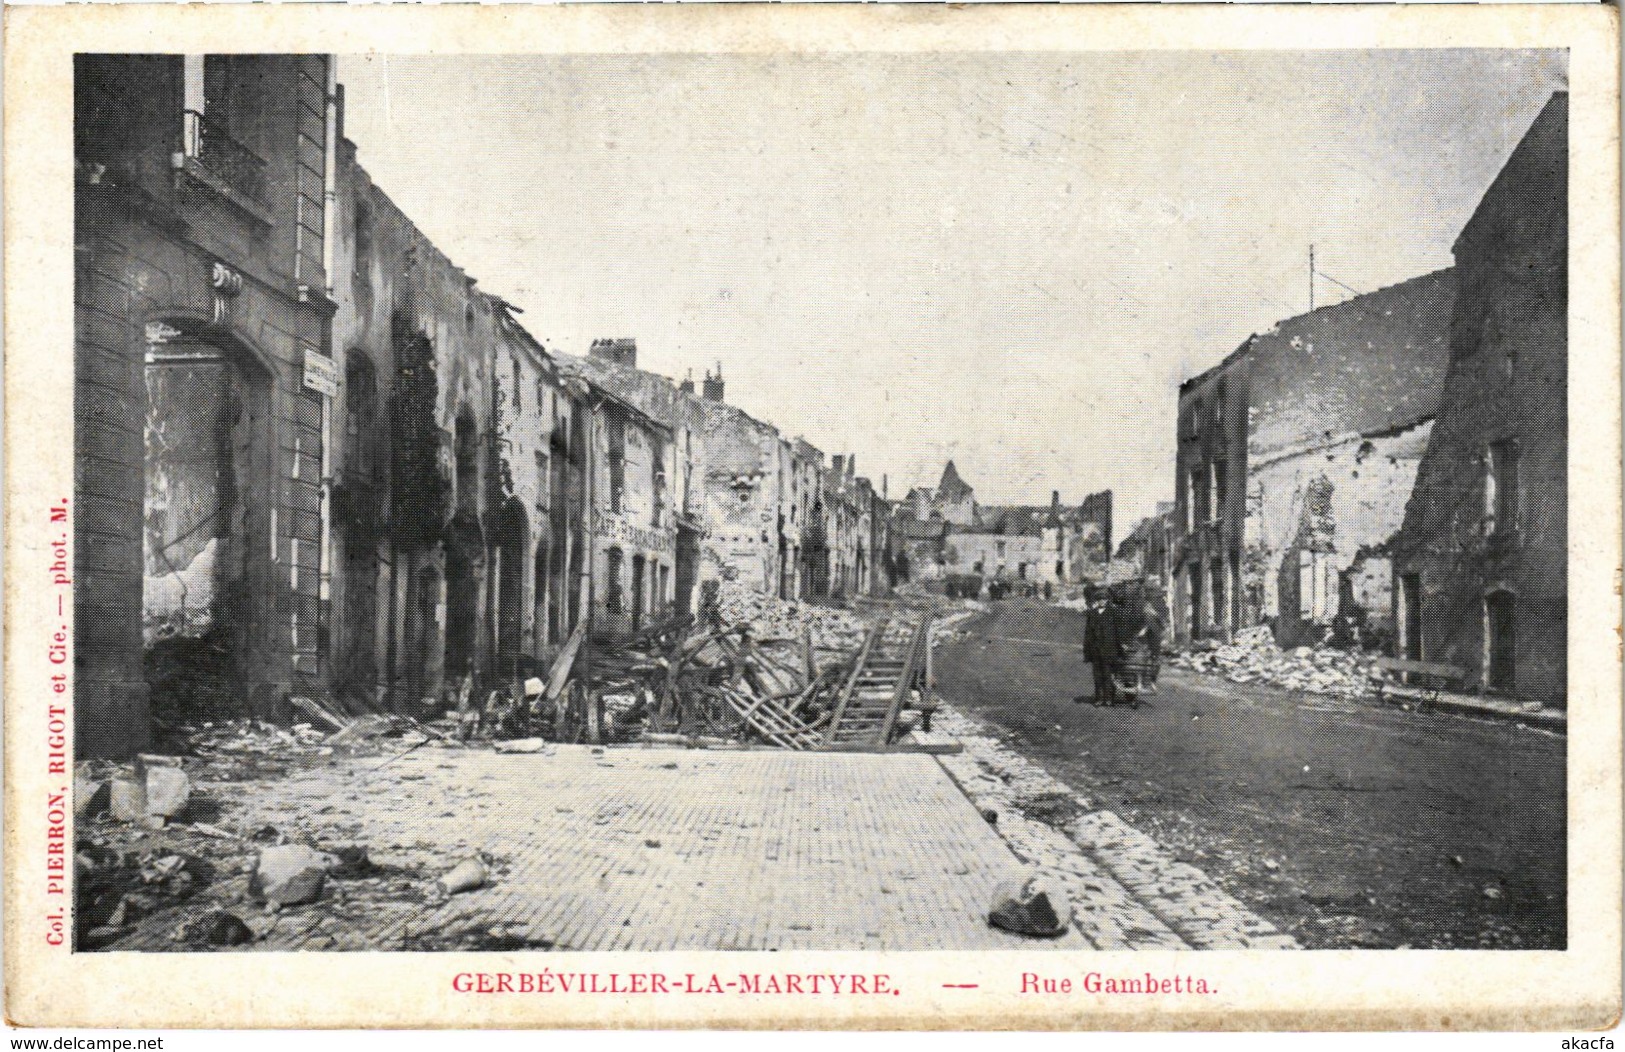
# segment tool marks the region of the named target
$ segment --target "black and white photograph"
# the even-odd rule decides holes
[[[153,38],[72,53],[72,493],[28,498],[64,540],[30,604],[66,604],[50,709],[67,757],[54,869],[55,946],[140,971],[145,955],[345,955],[476,953],[489,964],[445,973],[446,994],[580,994],[889,1000],[910,995],[894,969],[748,963],[586,965],[532,954],[702,951],[1005,952],[1011,993],[1217,1005],[1228,951],[1453,951],[1568,951],[1574,944],[1571,751],[1571,521],[1571,49],[1545,46],[565,50],[283,49],[243,36],[230,48],[197,51]],[[989,985],[944,965],[933,998]]]

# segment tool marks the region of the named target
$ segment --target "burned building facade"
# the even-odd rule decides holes
[[[823,520],[823,482],[825,459],[823,452],[799,436],[789,444],[789,464],[791,491],[787,530],[790,534],[787,550],[794,563],[786,572],[792,575],[791,587],[783,592],[784,597],[798,599],[827,593],[828,542]]]
[[[706,516],[704,417],[700,404],[687,389],[638,366],[636,340],[621,338],[595,340],[587,357],[555,356],[555,365],[583,385],[591,405],[595,439],[590,503],[594,509],[590,528],[597,539],[594,567],[594,635],[600,638],[619,638],[676,613],[695,610]]]
[[[337,148],[334,357],[341,380],[338,434],[332,465],[335,624],[331,689],[384,699],[398,708],[437,698],[466,679],[513,678],[580,617],[572,603],[568,557],[581,543],[580,477],[584,464],[584,421],[541,346],[524,332],[502,300],[486,295],[411,222],[357,162],[355,145],[342,139]],[[559,538],[549,515],[556,506],[564,536]]]
[[[586,473],[589,397],[582,385],[570,383],[556,356],[544,348],[514,317],[514,308],[496,297],[488,297],[497,321],[493,369],[494,402],[492,450],[497,462],[494,530],[491,544],[496,591],[493,600],[493,654],[498,674],[511,680],[553,658],[586,615],[588,528]]]
[[[326,192],[331,174],[333,66],[325,55],[77,55],[74,68],[75,276],[75,736],[80,755],[127,755],[145,746],[154,709],[172,718],[227,696],[240,711],[276,716],[287,693],[323,675],[322,645],[328,624],[322,475],[331,429]]]
[[[1547,103],[1488,190],[1454,244],[1458,290],[1449,332],[1449,364],[1438,413],[1396,543],[1397,582],[1393,597],[1398,652],[1404,657],[1459,666],[1476,689],[1554,704],[1567,703],[1567,256],[1568,97],[1560,92]]]
[[[1175,567],[1171,607],[1173,629],[1180,640],[1227,635],[1243,616],[1237,600],[1241,582],[1248,417],[1249,344],[1244,344],[1220,363],[1180,385],[1176,423],[1176,500],[1173,560]]]
[[[1381,640],[1390,630],[1391,549],[1433,420],[1443,379],[1448,321],[1455,293],[1455,274],[1447,269],[1289,319],[1248,340],[1224,362],[1181,387],[1173,612],[1180,638],[1227,637],[1237,628],[1269,622],[1283,646],[1311,642],[1330,633],[1335,620],[1355,625],[1366,641]]]
[[[1286,646],[1315,642],[1339,622],[1371,644],[1391,636],[1392,547],[1431,431],[1446,370],[1449,321],[1457,290],[1454,271],[1442,270],[1291,319],[1250,341],[1249,430],[1246,469],[1247,496],[1241,605],[1246,623],[1261,618],[1275,625],[1277,641]]]

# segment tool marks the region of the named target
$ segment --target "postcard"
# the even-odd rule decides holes
[[[1620,353],[1617,17],[1615,7],[614,6],[104,6],[6,11],[6,1016],[22,1026],[958,1029],[1597,1029],[1620,1016]]]

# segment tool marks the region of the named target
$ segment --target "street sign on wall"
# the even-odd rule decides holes
[[[304,365],[303,384],[305,388],[315,390],[328,397],[337,396],[339,376],[336,364],[332,359],[314,350],[307,348],[304,355]]]

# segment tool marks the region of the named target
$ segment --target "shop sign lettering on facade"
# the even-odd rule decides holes
[[[635,526],[623,518],[607,515],[602,520],[605,538],[612,542],[651,551],[668,551],[674,549],[674,542],[669,534],[644,527]]]

